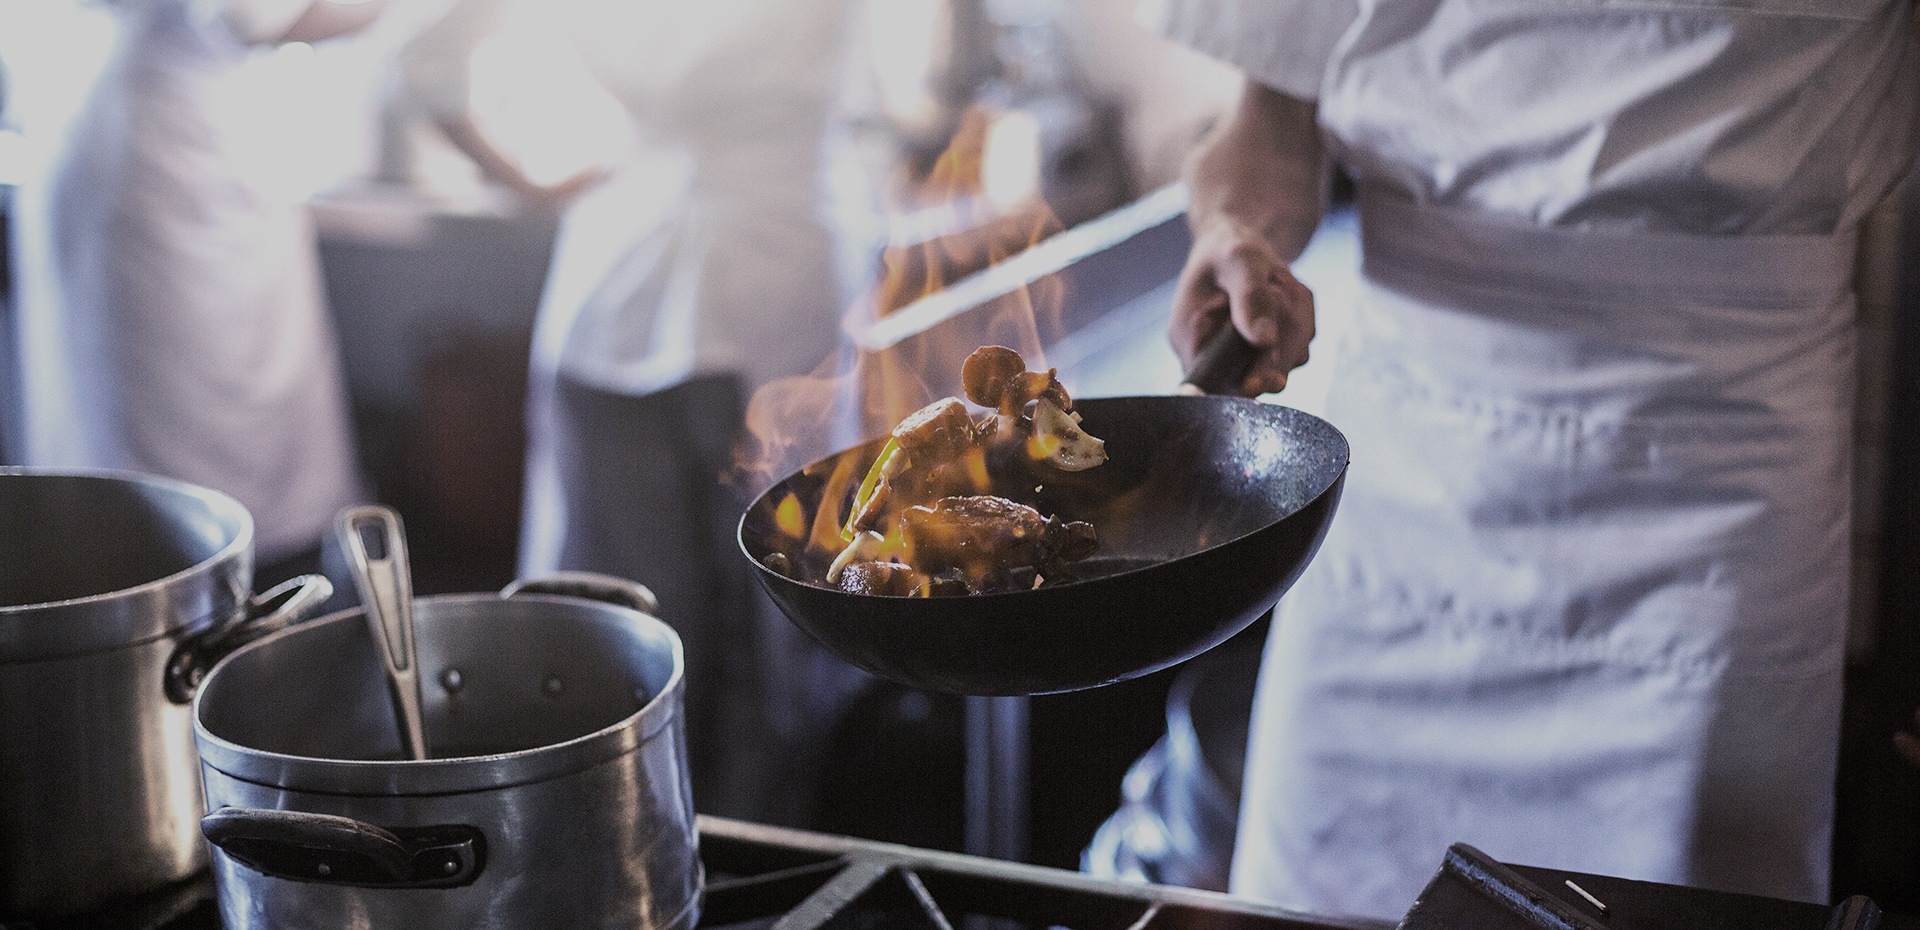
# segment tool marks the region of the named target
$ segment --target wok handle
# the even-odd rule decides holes
[[[295,881],[370,887],[438,888],[462,886],[474,882],[484,867],[485,841],[480,831],[470,826],[454,825],[388,829],[341,816],[297,811],[224,807],[201,818],[201,831],[208,841],[241,865],[271,877]]]
[[[549,594],[587,598],[630,608],[652,616],[658,616],[659,606],[656,596],[644,585],[631,580],[593,572],[575,571],[560,571],[514,581],[501,591],[501,598],[510,598],[523,594]]]
[[[1216,329],[1202,344],[1181,388],[1197,389],[1200,393],[1238,395],[1243,379],[1260,356],[1260,350],[1243,338],[1229,320]]]
[[[310,574],[291,579],[249,599],[245,609],[231,622],[214,626],[182,641],[169,658],[164,676],[164,690],[169,700],[177,704],[188,704],[207,672],[221,659],[245,645],[301,620],[331,597],[334,588],[324,575]]]

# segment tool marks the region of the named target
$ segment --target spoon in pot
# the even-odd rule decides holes
[[[335,532],[351,568],[365,613],[385,671],[403,747],[407,757],[417,761],[427,759],[412,619],[412,596],[404,533],[399,514],[390,508],[378,505],[347,507],[336,516]]]

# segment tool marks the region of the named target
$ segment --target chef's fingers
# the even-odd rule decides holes
[[[1219,327],[1232,325],[1261,353],[1241,383],[1240,392],[1247,397],[1284,389],[1290,371],[1306,362],[1314,327],[1314,303],[1311,291],[1295,278],[1266,242],[1255,234],[1225,228],[1200,235],[1177,283],[1169,338],[1185,369],[1191,370],[1200,348]]]
[[[1261,357],[1248,372],[1241,392],[1249,396],[1277,391],[1286,386],[1289,373],[1307,362],[1309,346],[1314,332],[1314,302],[1312,292],[1261,242],[1243,242],[1236,245],[1218,265],[1218,280],[1228,296],[1228,308],[1233,324],[1249,342],[1261,351]]]
[[[1219,326],[1228,324],[1228,295],[1219,285],[1214,272],[1212,259],[1197,252],[1190,257],[1177,282],[1168,334],[1170,343],[1181,363],[1183,371],[1190,371],[1204,339]]]

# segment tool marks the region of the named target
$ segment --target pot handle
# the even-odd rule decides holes
[[[479,830],[462,824],[388,829],[342,816],[296,811],[224,807],[201,818],[201,831],[209,842],[240,864],[270,877],[294,881],[369,887],[416,888],[456,887],[472,883],[484,867],[485,840]]]
[[[164,680],[165,694],[175,704],[189,703],[202,679],[219,660],[248,643],[284,628],[301,619],[332,596],[333,586],[324,575],[310,574],[294,578],[250,598],[240,616],[230,622],[218,624],[182,640],[168,660]]]
[[[550,594],[588,598],[630,608],[657,617],[659,608],[657,599],[650,589],[636,581],[593,572],[577,571],[560,571],[514,581],[501,591],[501,598],[511,598],[520,594]]]

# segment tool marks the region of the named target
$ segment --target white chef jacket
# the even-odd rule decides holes
[[[1456,0],[1273,3],[1170,0],[1146,11],[1160,31],[1242,67],[1253,79],[1318,103],[1324,137],[1360,187],[1364,288],[1339,346],[1326,414],[1354,446],[1347,491],[1325,545],[1288,599],[1270,642],[1255,708],[1233,888],[1307,910],[1391,918],[1402,915],[1455,840],[1507,861],[1812,900],[1825,898],[1847,590],[1853,227],[1912,161],[1919,77],[1905,2],[1659,2]]]
[[[272,190],[262,158],[273,146],[257,136],[259,101],[243,69],[254,43],[275,40],[308,8],[307,0],[142,0],[114,5],[123,22],[118,44],[45,176],[19,190],[18,263],[24,462],[38,467],[127,469],[172,477],[230,493],[253,513],[260,559],[268,562],[319,543],[336,511],[359,496],[359,482],[334,336],[325,310],[313,233],[303,207]]]
[[[543,385],[563,372],[586,385],[638,396],[712,373],[738,374],[749,392],[777,378],[810,373],[841,346],[840,316],[872,279],[883,234],[869,183],[847,137],[849,6],[837,0],[801,3],[733,0],[714,4],[560,5],[581,15],[562,20],[592,70],[633,117],[634,145],[611,178],[568,209],[535,329],[527,512],[521,563],[524,572],[553,566],[568,517],[545,486],[557,480],[544,441]]]

